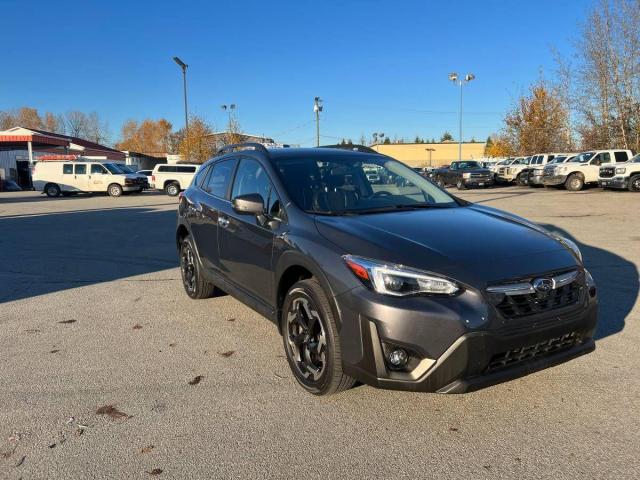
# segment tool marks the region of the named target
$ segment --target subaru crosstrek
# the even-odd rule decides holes
[[[207,298],[219,288],[274,322],[282,336],[287,360],[298,383],[312,394],[325,395],[347,389],[357,381],[383,388],[449,393],[461,393],[523,375],[592,351],[597,317],[597,290],[575,243],[512,214],[459,200],[395,159],[379,154],[327,148],[296,148],[268,149],[255,143],[227,147],[200,168],[191,185],[180,197],[176,238],[184,287],[191,299]],[[403,180],[389,184],[372,182],[366,173],[376,167],[381,176]]]

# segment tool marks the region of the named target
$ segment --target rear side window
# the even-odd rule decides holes
[[[226,198],[229,187],[237,160],[233,159],[229,159],[215,164],[211,169],[211,173],[208,177],[206,184],[203,188],[204,190],[213,195],[222,198]]]
[[[177,168],[177,172],[180,173],[195,173],[196,171],[196,167],[194,166],[178,166]]]
[[[628,157],[627,152],[621,151],[616,151],[615,153],[614,151],[615,161],[617,163],[623,163],[628,161]]]
[[[81,174],[86,174],[86,165],[84,164],[76,164],[75,167],[75,173],[76,175]]]
[[[210,166],[206,166],[208,167],[201,167],[197,174],[195,175],[193,180],[192,181],[192,185],[203,188],[203,184],[210,170]]]
[[[73,174],[73,165],[69,164],[64,164],[63,167],[63,174]]]
[[[158,169],[159,172],[176,172],[176,167],[174,166],[164,165],[166,166],[160,166]]]

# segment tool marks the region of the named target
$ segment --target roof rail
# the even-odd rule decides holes
[[[336,144],[334,145],[323,145],[318,148],[329,148],[340,149],[359,152],[364,153],[371,153],[385,156],[377,151],[369,147],[363,145],[355,144]]]
[[[247,143],[242,143],[227,145],[220,149],[218,151],[216,156],[222,155],[224,154],[233,152],[238,150],[249,149],[258,150],[265,154],[269,157],[269,153],[266,147],[260,143],[246,142]]]

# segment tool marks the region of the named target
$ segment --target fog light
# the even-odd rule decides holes
[[[409,357],[407,352],[403,349],[397,348],[390,353],[388,358],[389,362],[393,367],[397,368],[401,368],[406,366]]]

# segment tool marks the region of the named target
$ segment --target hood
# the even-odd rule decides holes
[[[346,253],[404,265],[448,276],[463,283],[482,288],[488,283],[534,275],[575,266],[579,263],[570,251],[541,228],[515,216],[491,208],[472,205],[458,208],[428,209],[352,216],[316,217],[316,223],[319,233]]]

